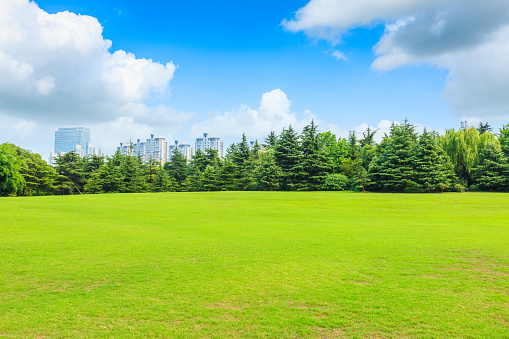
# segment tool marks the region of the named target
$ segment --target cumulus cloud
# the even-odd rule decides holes
[[[288,98],[285,92],[280,89],[275,90],[263,94],[258,109],[254,109],[242,104],[240,108],[221,114],[217,113],[212,117],[201,123],[193,124],[191,131],[191,135],[200,135],[204,132],[210,132],[221,137],[228,138],[238,139],[240,134],[245,133],[249,138],[263,140],[272,130],[279,134],[283,128],[288,128],[290,125],[299,133],[305,125],[309,124],[313,119],[321,131],[331,131],[339,135],[346,135],[345,131],[341,130],[337,124],[332,124],[321,120],[309,111],[305,111],[303,117],[299,118],[296,113],[291,112],[291,102]]]
[[[293,32],[303,31],[310,37],[329,40],[333,44],[340,42],[342,36],[346,31],[359,27],[367,27],[383,23],[386,29],[380,40],[374,47],[376,58],[372,65],[373,70],[386,71],[409,64],[428,64],[450,71],[444,94],[454,112],[459,116],[502,118],[509,118],[509,96],[505,95],[509,90],[508,70],[506,61],[509,57],[509,2],[505,0],[489,0],[485,1],[467,0],[362,0],[355,1],[341,0],[311,0],[306,6],[298,10],[293,19],[283,21],[283,26]]]
[[[176,66],[171,62],[164,65],[147,59],[138,59],[132,54],[121,50],[110,53],[111,41],[102,37],[102,27],[96,18],[67,12],[49,14],[28,0],[1,0],[0,5],[0,111],[6,114],[30,120],[43,122],[58,121],[64,123],[83,123],[100,120],[104,121],[115,120],[125,112],[124,106],[142,103],[153,95],[168,95]]]

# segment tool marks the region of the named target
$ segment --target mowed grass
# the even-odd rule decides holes
[[[509,338],[509,194],[466,193],[462,194],[375,194],[318,192],[308,193],[221,192],[217,193],[178,193],[0,198],[0,337],[25,338],[160,337],[207,338]]]

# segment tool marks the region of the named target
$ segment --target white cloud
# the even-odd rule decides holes
[[[385,31],[379,42],[374,47],[376,58],[372,65],[374,70],[387,71],[409,64],[428,64],[450,71],[444,94],[456,116],[480,117],[500,120],[509,118],[509,70],[506,65],[509,58],[509,2],[505,0],[489,0],[485,1],[469,0],[362,0],[355,1],[340,0],[311,0],[306,6],[298,10],[293,20],[283,20],[283,25],[292,32],[304,31],[310,37],[329,40],[333,44],[340,42],[343,34],[351,29],[385,23]]]
[[[339,61],[339,60],[348,61],[348,57],[343,53],[338,50],[334,50],[333,52],[325,52],[325,54],[329,54],[335,58],[335,59]]]
[[[331,131],[339,135],[345,135],[345,131],[341,130],[337,124],[332,124],[321,120],[307,109],[304,113],[304,117],[300,118],[290,110],[291,103],[286,94],[280,89],[277,89],[263,94],[258,109],[254,109],[242,104],[240,108],[221,114],[217,113],[212,117],[201,123],[193,124],[190,135],[198,136],[205,132],[209,132],[226,139],[233,139],[238,140],[241,134],[245,133],[248,138],[252,139],[263,140],[272,130],[278,134],[284,129],[291,125],[299,134],[303,127],[314,120],[321,131]]]
[[[350,28],[369,25],[378,20],[386,21],[409,15],[415,12],[432,6],[443,1],[437,0],[358,0],[354,1],[346,0],[311,0],[307,5],[296,12],[294,20],[283,20],[282,24],[287,29],[293,32],[303,31],[310,36],[313,37],[330,40],[336,43],[340,41],[342,34]]]
[[[170,89],[169,82],[173,77],[176,67],[173,63],[162,64],[146,59],[138,59],[132,54],[121,50],[110,53],[111,41],[102,37],[102,27],[96,18],[67,12],[49,14],[38,7],[36,3],[25,0],[1,0],[0,5],[0,111],[5,114],[29,120],[43,122],[84,123],[100,120],[105,121],[117,119],[123,112],[124,105],[142,103],[153,95],[168,95]]]

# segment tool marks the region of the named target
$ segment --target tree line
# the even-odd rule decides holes
[[[273,130],[262,142],[250,147],[244,134],[240,142],[229,145],[224,158],[219,156],[216,150],[197,151],[189,163],[177,149],[172,153],[170,161],[161,166],[155,159],[144,163],[139,155],[117,152],[111,156],[90,156],[82,158],[73,152],[58,156],[53,166],[48,165],[40,156],[8,143],[0,145],[0,196],[46,195],[57,194],[171,192],[250,190],[274,191],[278,190],[287,191],[344,190],[390,192],[430,192],[461,191],[465,189],[487,191],[509,191],[509,125],[502,127],[498,134],[493,134],[488,123],[456,131],[450,128],[443,136],[425,130],[420,135],[410,123],[392,124],[389,135],[385,135],[380,143],[375,142],[376,130],[367,129],[360,137],[352,132],[348,139],[338,138],[331,132],[320,133],[316,124],[312,121],[300,134],[290,126],[277,135]]]

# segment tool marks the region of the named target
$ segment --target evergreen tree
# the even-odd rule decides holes
[[[427,131],[425,129],[414,149],[413,159],[415,166],[415,180],[419,189],[425,192],[439,192],[451,187],[454,182],[455,175],[454,174],[452,164],[448,157],[438,144],[436,135]]]
[[[102,172],[102,171],[98,170],[92,173],[91,173],[84,187],[84,192],[94,194],[103,193],[102,187],[103,183],[103,180],[101,176]]]
[[[260,159],[258,164],[254,170],[254,176],[256,183],[256,189],[264,191],[274,191],[280,189],[280,180],[283,174],[277,163],[272,148],[260,153]]]
[[[26,185],[22,195],[25,195],[25,190],[28,189],[31,195],[33,190],[35,190],[36,195],[39,196],[41,192],[52,194],[56,177],[55,169],[46,163],[39,154],[27,153],[24,162],[20,169],[20,172],[25,179]]]
[[[306,175],[303,166],[303,156],[300,148],[300,144],[297,135],[291,126],[287,129],[283,129],[283,131],[279,137],[276,145],[274,154],[277,165],[282,169],[282,174],[280,188],[287,191],[295,190],[299,190],[304,188],[303,182]]]
[[[238,189],[245,190],[255,190],[257,189],[256,185],[255,170],[260,163],[261,152],[262,153],[260,144],[256,140],[253,147],[249,152],[249,156],[246,162],[245,161],[241,179],[237,182]]]
[[[146,192],[147,188],[146,175],[146,167],[143,166],[141,158],[137,156],[124,155],[120,167],[120,171],[122,175],[123,179],[123,193],[137,193]]]
[[[177,184],[181,185],[188,175],[188,167],[187,160],[176,147],[173,151],[169,162],[164,163],[164,168],[170,177],[175,179]],[[205,160],[205,156],[203,153],[204,158]],[[200,156],[203,154],[201,152]]]
[[[375,143],[374,137],[378,129],[374,130],[372,130],[368,125],[368,127],[364,133],[363,134],[363,139],[360,140],[359,143],[361,147],[368,145],[373,147],[376,146],[376,141]]]
[[[123,175],[120,168],[124,157],[127,157],[127,155],[121,154],[118,149],[113,156],[107,158],[105,165],[98,169],[98,176],[92,176],[89,180],[88,184],[90,184],[89,190],[100,193],[101,191],[106,193],[110,193],[125,192],[124,176]],[[90,180],[96,181],[91,183]]]
[[[491,126],[486,122],[484,125],[481,121],[479,124],[479,127],[477,129],[481,135],[487,132],[491,132],[492,130]]]
[[[353,160],[359,155],[360,147],[355,131],[351,131],[349,137],[347,144],[347,151],[348,149],[347,157],[348,157]]]
[[[225,160],[222,164],[221,168],[217,172],[216,184],[218,189],[225,191],[232,191],[236,189],[236,183],[238,179],[238,166],[230,160]]]
[[[274,131],[271,131],[267,137],[265,138],[263,146],[266,148],[272,148],[276,146],[278,138]]]
[[[500,130],[499,136],[498,139],[501,145],[501,149],[507,159],[509,159],[509,124],[507,125],[503,125],[503,126]]]
[[[317,190],[321,189],[328,174],[332,172],[332,164],[331,159],[327,157],[324,149],[319,146],[321,146],[317,127],[312,119],[311,124],[304,127],[302,137],[302,151],[303,155],[302,164],[305,174],[303,182],[305,189],[310,190]]]
[[[320,143],[320,147],[324,152],[326,156],[332,164],[332,169],[333,173],[341,173],[341,166],[347,157],[348,152],[347,147],[347,140],[343,138],[337,139],[335,135],[329,131],[329,132],[320,133],[319,138]]]
[[[150,159],[146,165],[145,164],[145,169],[146,175],[145,180],[149,187],[153,187],[157,179],[157,174],[161,167],[159,163],[159,162],[154,159]]]
[[[86,182],[85,161],[73,151],[57,157],[55,161],[56,166],[55,169],[58,175],[56,180],[57,184],[57,191],[62,194],[69,194],[82,193],[84,190],[84,186]]]
[[[416,135],[414,130],[414,126],[405,121],[405,125],[398,125],[392,124],[391,129],[390,138],[386,147],[380,157],[375,157],[377,163],[370,166],[370,177],[375,183],[374,188],[384,191],[406,191],[416,189],[414,165],[412,155],[416,139]]]
[[[178,187],[177,182],[175,178],[170,176],[166,170],[162,168],[158,168],[155,174],[155,180],[153,184],[152,185],[152,189],[150,189],[154,192],[172,192],[176,191]]]
[[[206,155],[202,150],[198,149],[193,157],[190,166],[190,171],[193,175],[196,171],[204,172],[208,164],[208,160]]]
[[[351,177],[352,179],[352,189],[355,191],[360,191],[365,192],[367,187],[371,185],[371,180],[368,174],[368,172],[364,167],[362,158],[358,157],[352,164],[353,173]],[[372,146],[366,145],[370,148]]]
[[[473,180],[476,188],[481,190],[492,191],[505,191],[509,190],[509,165],[507,159],[496,143],[488,143],[480,152],[480,161],[478,166],[473,169]]]
[[[201,185],[203,190],[208,191],[216,191],[220,189],[217,179],[218,169],[217,167],[212,165],[208,165],[205,170],[202,177],[202,181]]]

